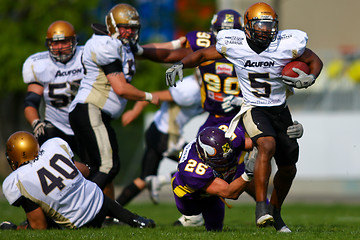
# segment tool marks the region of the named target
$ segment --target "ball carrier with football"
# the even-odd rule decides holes
[[[223,30],[218,33],[216,44],[194,52],[184,58],[166,71],[166,78],[167,84],[173,86],[176,80],[176,75],[182,76],[182,69],[195,67],[206,61],[220,59],[224,57],[234,65],[244,100],[239,113],[233,120],[228,130],[235,129],[232,125],[242,124],[258,151],[255,163],[254,174],[254,180],[256,191],[256,199],[255,222],[258,227],[264,227],[273,225],[278,232],[291,232],[290,228],[284,222],[281,215],[281,208],[295,178],[297,170],[296,165],[299,155],[299,146],[296,139],[290,139],[286,133],[288,127],[294,123],[286,101],[288,88],[306,88],[312,85],[320,73],[323,66],[321,59],[311,50],[306,47],[308,37],[305,32],[293,29],[285,30],[278,30],[278,16],[271,6],[263,2],[252,4],[244,13],[244,31],[236,29]],[[308,74],[299,68],[293,67],[291,69],[300,75],[296,77],[287,76],[281,72],[286,65],[294,60],[306,63],[311,70]],[[273,188],[270,199],[270,204],[266,203],[271,171],[271,160],[274,156],[277,169],[273,178]]]
[[[312,74],[310,74],[310,67],[304,62],[295,60],[290,62],[286,64],[282,71],[282,74],[283,82],[290,86],[292,86],[298,88],[306,88],[312,85],[315,81],[315,76]]]

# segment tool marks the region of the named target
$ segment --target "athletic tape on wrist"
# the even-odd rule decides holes
[[[171,42],[173,49],[177,49],[181,48],[181,41],[178,39],[172,41]]]
[[[139,44],[138,47],[137,45],[138,50],[135,54],[140,56],[141,55],[143,54],[144,50]]]
[[[152,94],[148,92],[145,92],[145,100],[151,102],[153,98]]]
[[[252,177],[249,177],[246,173],[245,171],[241,176],[242,177],[244,181],[249,182],[252,180]]]

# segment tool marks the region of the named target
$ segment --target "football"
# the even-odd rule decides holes
[[[294,77],[298,77],[298,73],[297,73],[292,70],[293,68],[297,68],[301,70],[307,74],[311,73],[310,72],[310,69],[308,65],[306,63],[299,61],[292,61],[285,65],[282,71],[282,75],[285,76]]]

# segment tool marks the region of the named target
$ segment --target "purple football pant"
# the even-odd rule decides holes
[[[213,196],[207,197],[200,199],[195,199],[179,198],[174,194],[176,205],[180,213],[187,216],[197,215],[202,213],[204,220],[206,229],[209,231],[221,231],[223,227],[223,223],[225,211],[225,207],[223,203],[218,196]]]

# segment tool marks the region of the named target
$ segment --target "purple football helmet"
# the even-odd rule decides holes
[[[218,31],[225,29],[243,29],[243,20],[241,14],[234,10],[230,9],[226,9],[220,11],[215,14],[214,15],[211,21],[211,25],[210,29],[216,37]]]
[[[197,137],[196,142],[196,148],[201,157],[203,161],[213,169],[219,172],[225,172],[236,164],[236,158],[234,154],[234,151],[232,147],[232,141],[228,138],[225,137],[225,132],[217,127],[207,127],[200,132]]]

